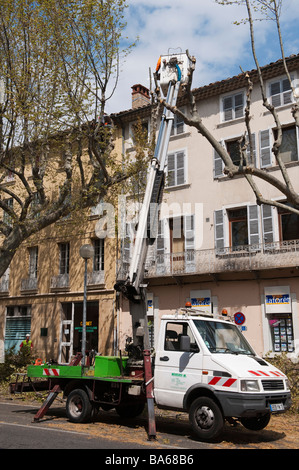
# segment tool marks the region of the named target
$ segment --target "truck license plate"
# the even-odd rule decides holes
[[[272,404],[271,403],[270,408],[272,412],[283,411],[284,409],[284,405],[282,403],[278,403],[276,404]]]

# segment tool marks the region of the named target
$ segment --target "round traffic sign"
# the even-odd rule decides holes
[[[245,316],[242,312],[238,312],[234,314],[234,320],[237,325],[243,325],[245,321]]]

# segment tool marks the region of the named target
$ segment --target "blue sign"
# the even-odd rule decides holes
[[[266,304],[283,304],[285,305],[290,303],[290,298],[289,294],[282,294],[278,295],[266,295]]]
[[[237,325],[243,325],[245,321],[245,316],[242,312],[238,312],[234,314],[234,320]]]

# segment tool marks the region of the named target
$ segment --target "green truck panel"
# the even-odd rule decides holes
[[[27,375],[31,378],[65,378],[69,379],[82,378],[92,378],[110,379],[117,378],[121,380],[126,368],[128,357],[122,358],[115,356],[95,356],[95,365],[92,367],[88,367],[83,369],[81,365],[74,366],[62,365],[30,365],[27,369]],[[127,382],[127,378],[123,380]]]

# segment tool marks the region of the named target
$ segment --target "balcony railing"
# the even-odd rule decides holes
[[[68,289],[69,287],[69,274],[59,274],[61,275],[53,276],[51,279],[51,289]]]
[[[30,278],[22,279],[21,282],[21,290],[24,291],[30,291],[37,290],[38,288],[38,279],[35,277],[28,277]]]
[[[102,271],[93,271],[87,274],[87,286],[89,287],[103,285],[105,284],[105,271],[101,270]]]
[[[2,292],[2,294],[10,292],[9,291],[9,278],[4,278],[0,279],[0,295]]]
[[[195,274],[205,274],[231,272],[253,271],[257,270],[293,267],[299,267],[299,240],[293,240],[291,241],[275,242],[267,244],[262,244],[223,248],[220,250],[211,249],[207,250],[190,250],[180,253],[170,253],[148,257],[146,264],[146,271],[145,278],[174,275]]]

